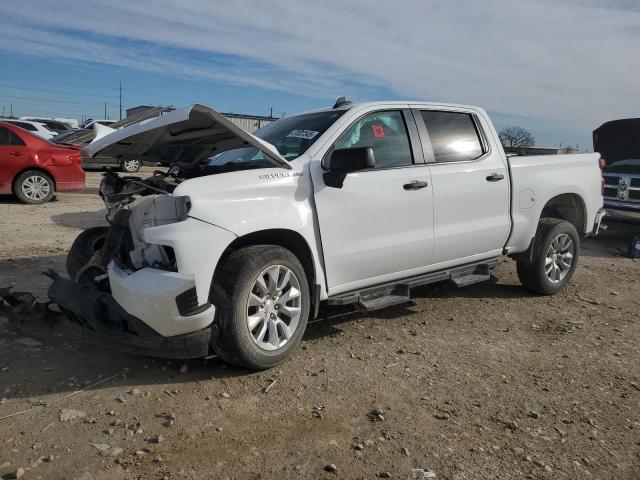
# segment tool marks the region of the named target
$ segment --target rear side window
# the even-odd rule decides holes
[[[11,145],[14,146],[24,146],[25,144],[23,140],[17,135],[14,132],[10,131],[9,132]]]
[[[28,131],[37,131],[37,128],[33,125],[28,123],[22,122],[9,122]]]
[[[420,111],[430,138],[436,162],[451,162],[475,160],[485,153],[472,115],[466,113],[438,111]]]
[[[20,137],[19,137],[10,130],[4,127],[0,127],[0,146],[24,146],[25,144]]]

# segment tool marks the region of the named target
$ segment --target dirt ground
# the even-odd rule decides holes
[[[308,478],[315,479],[432,478],[458,480],[501,479],[640,479],[640,265],[622,255],[631,234],[640,232],[640,226],[613,225],[598,240],[585,240],[579,270],[567,291],[553,297],[530,296],[519,287],[513,263],[507,259],[493,273],[493,281],[460,289],[443,283],[414,290],[412,303],[368,314],[342,309],[322,309],[322,320],[310,324],[302,344],[291,359],[273,370],[259,373],[229,367],[216,359],[179,362],[126,355],[69,341],[43,329],[42,334],[26,339],[0,318],[0,417],[30,409],[25,413],[0,420],[0,476],[23,470],[25,479],[267,479]],[[65,253],[82,228],[104,222],[102,205],[96,193],[100,174],[90,173],[86,192],[57,195],[57,200],[42,206],[25,206],[10,198],[0,198],[0,285],[36,292],[43,299],[49,281],[39,273],[51,267],[63,273]]]

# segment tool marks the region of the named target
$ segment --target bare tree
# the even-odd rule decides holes
[[[506,148],[515,148],[530,147],[535,144],[535,137],[527,130],[517,126],[511,126],[503,129],[499,132],[499,138],[502,144]]]

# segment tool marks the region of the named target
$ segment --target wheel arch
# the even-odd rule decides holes
[[[555,196],[548,200],[542,210],[539,219],[546,218],[555,218],[567,221],[575,227],[580,236],[584,236],[587,230],[587,219],[586,206],[583,198],[578,193],[564,193]]]
[[[305,271],[311,294],[312,313],[318,308],[319,296],[318,279],[312,250],[305,238],[299,233],[293,230],[287,229],[266,229],[248,233],[237,238],[228,245],[218,261],[214,271],[213,282],[219,276],[226,259],[231,253],[245,247],[257,245],[276,245],[291,251],[300,261]]]
[[[29,166],[22,169],[15,173],[13,177],[11,182],[12,188],[12,192],[16,193],[15,190],[16,182],[19,176],[28,171],[37,171],[45,174],[52,179],[54,189],[54,193],[57,192],[57,186],[55,177],[51,172],[44,168],[40,166]]]

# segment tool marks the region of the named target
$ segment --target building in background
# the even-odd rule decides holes
[[[263,116],[242,114],[230,113],[225,113],[221,112],[222,115],[233,123],[245,130],[251,133],[278,119],[271,116]],[[157,110],[158,106],[144,105],[140,105],[126,110],[126,114],[127,118],[131,117],[140,116],[144,112],[152,110]],[[165,112],[170,110],[173,108],[167,107],[161,111]]]
[[[221,113],[222,115],[246,131],[251,133],[263,127],[276,120],[278,118],[267,116],[250,115],[230,113]]]
[[[138,106],[126,109],[126,116],[127,118],[131,117],[136,116],[139,114],[148,110],[156,109],[157,107],[158,106],[146,105],[141,105],[139,106]]]

